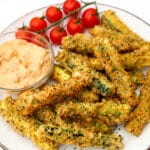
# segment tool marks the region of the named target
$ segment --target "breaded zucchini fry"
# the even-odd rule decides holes
[[[88,59],[89,67],[90,67],[98,71],[103,70],[103,68],[102,61],[100,59],[93,57],[88,57]]]
[[[134,84],[133,84],[131,79],[127,72],[124,69],[120,58],[119,55],[115,49],[110,44],[108,39],[102,39],[98,37],[97,37],[93,39],[93,41],[94,53],[97,58],[102,59],[104,64],[103,63],[106,72],[111,79],[115,86],[116,87],[118,96],[120,97],[122,102],[128,104],[132,106],[135,106],[137,103],[137,97],[136,99],[133,95],[134,91]]]
[[[98,102],[100,99],[98,93],[95,92],[95,90],[89,88],[85,88],[80,91],[81,92],[76,93],[74,101],[86,102],[93,103]]]
[[[133,32],[121,19],[117,16],[115,12],[111,10],[108,10],[104,12],[101,17],[103,18],[101,18],[102,20],[102,25],[106,27],[107,28],[109,28],[115,31],[119,32],[123,34],[129,35],[129,34],[135,37],[135,38],[143,40],[140,36]]]
[[[63,125],[59,126],[56,126],[49,124],[46,125],[43,125],[39,127],[38,133],[45,138],[49,138],[51,140],[58,141],[59,143],[70,144],[74,144],[82,147],[91,146],[96,145],[94,146],[100,145],[101,139],[102,134],[101,133],[97,134],[90,132],[81,128],[75,127],[77,126],[71,127]]]
[[[99,95],[95,92],[96,91],[89,88],[85,88],[83,89],[77,93],[76,92],[75,99],[76,97],[79,101],[88,102],[98,102],[99,100]],[[55,64],[54,68],[52,78],[60,83],[70,79],[71,77],[71,73],[61,67],[57,65],[57,67]]]
[[[102,94],[100,95],[107,96],[111,96],[115,94],[116,90],[114,84],[108,80],[106,76],[104,74],[94,71],[93,72],[93,81],[91,85],[91,87],[94,92],[95,93]]]
[[[75,36],[70,35],[63,38],[62,41],[61,45],[63,49],[67,49],[69,51],[74,51],[78,53],[85,54],[92,54],[93,52],[90,46],[91,40],[87,35],[78,33],[74,35]]]
[[[57,141],[61,143],[70,144],[74,144],[79,146],[82,147],[92,146],[106,148],[109,150],[123,149],[122,148],[123,146],[122,141],[122,137],[119,136],[115,134],[107,135],[103,135],[100,133],[93,133],[82,128],[77,128],[79,127],[74,126],[74,129],[73,127],[65,126],[57,127],[59,126],[54,126],[50,124],[46,125],[44,125],[40,126],[38,133],[45,138],[47,138],[51,140]]]
[[[131,109],[130,105],[126,104],[122,104],[119,102],[108,101],[104,101],[102,107],[98,110],[98,114],[99,114],[101,120],[103,120],[106,124],[111,125],[116,125],[121,124],[127,121],[125,120],[128,120],[128,117],[130,113]]]
[[[121,53],[121,58],[125,67],[125,68],[129,69],[133,68],[132,69],[138,68],[136,69],[140,69],[147,66],[150,66],[150,43],[146,43],[148,44],[144,44],[141,48],[130,53],[122,54]]]
[[[88,66],[94,69],[98,70],[102,70],[103,68],[101,60],[98,59],[93,57],[88,57],[84,55],[79,54],[72,52],[70,52],[66,50],[61,50],[56,57],[56,61],[58,62],[60,66],[62,66],[66,68],[72,72],[73,69],[78,67],[81,66],[81,67]]]
[[[73,122],[73,120],[79,121],[82,120],[89,121],[93,122],[93,118],[96,118],[104,123],[105,123],[110,126],[113,125],[117,125],[122,123],[127,120],[128,116],[130,112],[131,108],[130,106],[126,104],[122,104],[119,102],[108,101],[104,101],[100,103],[70,103],[66,105],[62,104],[58,105],[56,109],[57,113],[57,117],[58,116],[62,119],[66,119],[70,118]]]
[[[77,70],[80,70],[80,68],[85,69],[83,68],[88,66],[88,57],[84,56],[82,56],[82,55],[67,51],[68,50],[61,50],[57,55],[55,59],[56,59],[57,63],[61,66],[65,68],[72,73],[73,73]]]
[[[141,70],[135,69],[133,70],[127,70],[128,74],[130,75],[132,80],[135,84],[136,85],[140,85],[144,83],[144,76]],[[136,87],[135,86],[135,88],[136,88]]]
[[[57,150],[59,143],[55,142],[52,140],[41,137],[41,135],[37,134],[37,131],[39,127],[41,124],[42,123],[32,117],[26,117],[20,116],[16,108],[15,102],[16,101],[11,98],[12,97],[8,97],[2,101],[0,101],[0,113],[4,118],[15,130],[21,134],[26,136],[33,140],[37,146],[38,145],[41,149],[42,150]]]
[[[90,67],[89,62],[86,56],[85,57],[79,54],[73,53],[74,52],[70,52],[63,50],[61,52],[60,51],[56,57],[56,60],[60,65],[65,66],[66,69],[70,70],[74,75],[74,72],[80,68],[81,69],[85,69],[83,68],[87,66]],[[116,92],[115,91],[114,85],[107,79],[107,77],[101,73],[96,72],[95,70],[91,68],[90,75],[92,76],[93,80],[91,87],[95,92],[104,96],[109,95],[111,95]]]
[[[71,78],[71,75],[68,71],[61,67],[55,64],[53,69],[52,78],[53,79],[59,82],[62,82],[66,81]]]
[[[38,120],[45,124],[51,123],[52,124],[56,124],[55,118],[56,120],[56,115],[55,108],[51,106],[48,105],[43,107],[37,111],[33,113],[33,116]]]
[[[73,120],[71,119],[63,120],[69,124],[73,125],[74,127],[74,125],[85,129],[87,130],[96,133],[94,132],[98,133],[101,132],[99,133],[106,134],[110,134],[112,133],[114,128],[112,127],[114,126],[110,126],[100,120],[96,118],[91,118],[93,119],[88,121],[87,119],[86,121],[84,120],[79,119],[81,120]]]
[[[108,134],[106,134],[102,135],[102,148],[105,148],[109,150],[122,150],[123,148],[123,146],[122,141],[123,139],[120,134],[119,136],[113,133],[113,134],[106,135]]]
[[[141,134],[142,131],[146,124],[150,122],[150,71],[149,69],[147,76],[147,77],[143,85],[142,85],[140,94],[139,99],[139,104],[135,109],[131,115],[131,120],[127,123],[126,128],[126,130],[137,136]]]
[[[119,17],[117,16],[115,12],[111,10],[108,10],[104,12],[101,17],[102,21],[101,19],[103,25],[106,27],[121,33],[124,34],[128,34],[133,32],[126,26],[128,25],[125,25],[125,23],[121,21]]]
[[[44,89],[40,90],[29,90],[24,92],[19,95],[16,101],[16,104],[18,109],[22,115],[29,115],[33,113],[35,111],[43,106],[51,104],[55,104],[65,100],[66,97],[72,97],[83,88],[91,84],[92,80],[92,78],[89,74],[89,69],[84,68],[84,70],[80,72],[76,73],[79,75],[73,77],[69,80],[64,82],[49,86],[46,86]]]
[[[111,42],[115,49],[117,49],[118,52],[125,52],[132,51],[136,49],[138,49],[145,43],[146,43],[145,41],[138,38],[138,39],[131,35],[127,34],[123,34],[114,30],[110,29],[107,28],[101,25],[97,26],[94,26],[96,27],[90,29],[89,31],[94,37],[98,36],[102,38],[108,38]]]

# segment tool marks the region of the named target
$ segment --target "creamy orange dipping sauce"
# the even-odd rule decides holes
[[[33,84],[43,78],[48,72],[51,64],[50,65],[50,60],[49,51],[43,48],[31,43],[24,40],[18,39],[14,39],[14,40],[7,42],[4,43],[0,45],[0,87],[3,88],[15,89],[22,88],[26,87]]]

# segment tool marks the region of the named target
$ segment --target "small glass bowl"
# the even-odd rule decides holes
[[[39,34],[37,33],[25,30],[23,30],[24,33],[22,34],[21,32],[17,38],[18,39],[22,39],[27,41],[32,42],[32,43],[42,47],[49,51],[50,65],[48,72],[39,80],[30,85],[27,86],[22,88],[13,89],[9,89],[1,87],[0,88],[0,93],[5,94],[17,94],[21,92],[29,89],[33,89],[37,88],[41,86],[48,81],[49,78],[52,73],[54,64],[54,53],[51,43],[45,38]],[[16,39],[16,34],[19,32],[18,30],[16,31],[5,33],[0,35],[0,44],[4,43],[5,42],[12,41],[10,40]],[[26,34],[31,35],[29,36],[25,36]]]

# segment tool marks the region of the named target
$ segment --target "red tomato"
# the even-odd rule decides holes
[[[79,3],[77,0],[66,0],[63,5],[63,10],[65,14],[67,14],[81,7],[80,1]],[[78,13],[75,13],[76,16]]]
[[[30,23],[30,28],[31,30],[36,32],[37,31],[44,29],[47,27],[47,24],[45,20],[43,19],[45,18],[40,17],[42,18],[38,17],[35,17],[31,19],[29,25]]]
[[[50,31],[50,35],[49,35],[51,40],[53,43],[58,45],[61,44],[61,41],[63,37],[67,36],[67,34],[66,30],[62,27],[57,26],[55,27]]]
[[[32,37],[32,33],[28,32],[31,30],[29,28],[25,27],[21,28],[18,28],[18,29],[15,34],[15,37],[18,39],[23,39],[29,41],[30,41],[30,40]]]
[[[67,24],[67,29],[70,34],[73,35],[77,33],[83,33],[84,31],[84,26],[82,20],[78,18],[71,18]]]
[[[85,10],[82,15],[82,19],[85,26],[89,28],[93,27],[98,24],[99,24],[99,20],[97,12],[98,11],[94,8],[89,8]]]
[[[51,6],[47,8],[46,13],[47,14],[45,14],[49,22],[52,23],[57,21],[61,19],[63,15],[60,9],[54,6]]]

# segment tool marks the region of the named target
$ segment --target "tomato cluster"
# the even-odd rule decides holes
[[[83,11],[84,12],[81,11],[82,9],[81,3],[77,0],[65,0],[65,2],[63,4],[62,9],[56,6],[50,6],[46,9],[45,14],[44,16],[40,17],[35,17],[31,18],[30,22],[28,27],[19,28],[16,34],[16,37],[19,38],[25,39],[27,35],[28,36],[32,36],[28,34],[30,33],[23,32],[26,31],[26,30],[36,32],[43,36],[48,40],[50,39],[53,43],[58,45],[60,44],[63,37],[67,36],[67,34],[69,34],[73,35],[77,33],[83,33],[85,29],[85,28],[89,28],[93,27],[99,23],[99,19],[97,11],[95,8],[88,8]],[[70,18],[67,20],[66,27],[64,27],[63,22],[66,18]],[[49,27],[53,27],[51,28],[49,30]]]

